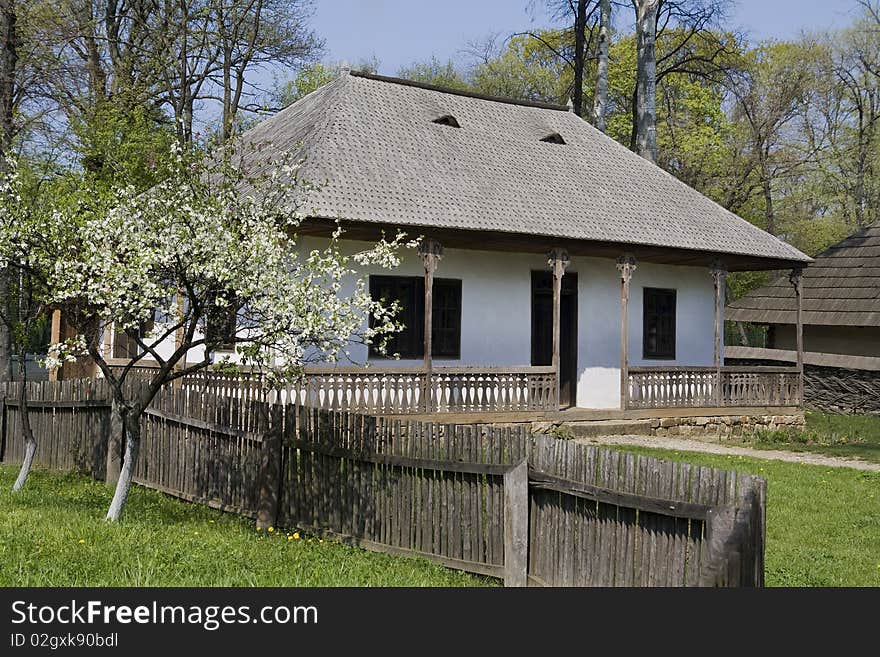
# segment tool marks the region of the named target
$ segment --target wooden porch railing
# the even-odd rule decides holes
[[[429,382],[427,373],[421,368],[397,367],[307,367],[302,378],[278,391],[266,391],[258,373],[225,374],[208,370],[185,378],[182,385],[201,391],[221,395],[299,404],[324,410],[349,411],[377,415],[399,415],[425,413],[511,412],[522,411],[556,411],[558,407],[555,369],[551,367],[447,367],[433,367]]]
[[[786,367],[727,367],[717,370],[713,367],[629,367],[628,380],[628,408],[634,409],[724,407],[797,406],[801,404],[798,385],[798,369]]]

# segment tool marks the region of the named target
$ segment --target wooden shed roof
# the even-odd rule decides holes
[[[734,214],[611,139],[563,107],[488,97],[380,76],[354,73],[343,75],[243,134],[243,141],[290,151],[301,148],[307,159],[302,176],[320,184],[307,198],[311,217],[382,226],[395,226],[514,235],[612,245],[631,245],[706,254],[729,255],[730,268],[772,269],[810,260],[803,253]]]
[[[804,270],[803,283],[803,324],[838,326],[880,326],[880,221],[857,232],[818,255]],[[795,324],[795,296],[786,274],[766,286],[755,290],[729,305],[726,311],[726,319],[773,324]]]

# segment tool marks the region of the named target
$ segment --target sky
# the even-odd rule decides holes
[[[436,56],[441,61],[462,56],[460,52],[468,41],[481,39],[494,32],[506,37],[515,32],[547,26],[549,22],[542,9],[544,1],[536,0],[537,10],[526,12],[529,0],[363,0],[317,0],[312,24],[318,34],[325,39],[327,48],[326,59],[332,61],[345,60],[354,66],[358,61],[375,56],[380,61],[379,73],[393,76],[401,67]],[[730,22],[745,30],[753,39],[791,38],[803,30],[814,31],[848,24],[856,12],[856,0],[737,0]]]

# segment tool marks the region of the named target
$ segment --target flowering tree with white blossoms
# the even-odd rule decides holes
[[[16,161],[5,160],[0,179],[0,271],[6,275],[8,283],[4,288],[5,293],[0,300],[0,322],[6,326],[18,355],[18,378],[20,382],[18,401],[25,452],[19,474],[13,485],[13,491],[19,491],[24,487],[37,450],[37,442],[31,428],[26,386],[27,378],[26,357],[35,329],[47,319],[49,294],[47,283],[55,264],[52,244],[64,241],[64,236],[57,234],[57,230],[66,231],[68,226],[54,222],[40,201],[39,185],[29,185],[24,183]]]
[[[115,475],[109,462],[124,441],[124,454],[107,519],[119,519],[127,497],[140,446],[139,418],[165,384],[208,367],[218,347],[234,348],[244,364],[257,367],[279,383],[297,376],[308,361],[338,361],[352,341],[382,344],[399,326],[394,319],[395,309],[373,301],[353,265],[397,266],[404,235],[399,234],[349,258],[338,249],[339,229],[324,249],[302,253],[296,248],[297,230],[306,215],[301,211],[311,185],[299,178],[301,164],[286,153],[269,162],[264,155],[259,168],[267,173],[257,177],[248,173],[250,153],[236,153],[228,146],[216,157],[195,159],[176,150],[171,176],[144,195],[123,188],[109,211],[81,206],[55,218],[76,226],[76,237],[65,244],[50,279],[53,301],[62,306],[78,337],[52,347],[53,366],[71,354],[87,351],[107,380],[112,392],[111,438],[107,470],[111,481]],[[129,364],[113,369],[101,349],[103,333],[111,325],[134,346]],[[133,369],[147,357],[158,365],[143,386],[128,385]],[[345,294],[347,280],[354,280],[354,292]],[[171,338],[175,342],[173,350],[159,348]]]

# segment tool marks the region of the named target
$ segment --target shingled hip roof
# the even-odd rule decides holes
[[[848,326],[880,326],[880,221],[859,231],[827,249],[804,269],[802,282],[803,296],[803,323],[809,325]],[[760,323],[794,324],[796,320],[794,291],[786,276],[781,276],[769,285],[755,290],[729,305],[725,314],[727,319]]]
[[[397,226],[489,231],[580,240],[677,248],[794,262],[809,261],[800,251],[745,221],[622,146],[564,108],[542,104],[492,100],[382,77],[351,73],[343,75],[243,134],[245,142],[270,143],[275,150],[301,151],[307,159],[302,175],[320,186],[308,196],[309,216]]]

